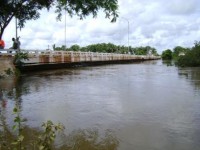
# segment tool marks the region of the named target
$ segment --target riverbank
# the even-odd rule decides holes
[[[11,57],[5,57],[1,56],[0,59],[0,78],[9,76],[15,72],[15,67],[13,63],[13,58]]]

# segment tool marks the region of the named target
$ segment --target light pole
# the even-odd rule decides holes
[[[66,9],[65,11],[65,51],[66,49]],[[66,8],[66,5],[65,6]]]
[[[15,18],[15,22],[16,30],[16,40],[18,37],[18,31],[17,22],[17,18]]]
[[[126,20],[128,24],[128,53],[129,51],[129,20],[126,18],[122,17],[122,19]]]
[[[17,17],[15,15],[15,22],[16,34],[16,40],[18,36],[18,32],[17,29],[18,31],[17,27],[18,29],[17,24]],[[16,0],[15,1],[15,8],[16,6]]]

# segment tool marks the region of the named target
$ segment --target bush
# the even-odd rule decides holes
[[[194,47],[183,56],[179,56],[177,61],[177,65],[183,67],[196,67],[200,66],[200,42],[195,42]]]
[[[171,60],[172,58],[172,51],[169,49],[166,50],[162,52],[162,56],[161,56],[163,60]]]

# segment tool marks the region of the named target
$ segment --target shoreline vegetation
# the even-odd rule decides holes
[[[87,149],[100,150],[98,149],[105,150],[109,149],[114,150],[119,146],[119,142],[113,132],[107,129],[102,137],[97,129],[81,129],[75,130],[69,133],[69,135],[65,135],[64,131],[65,127],[60,123],[55,124],[50,120],[48,120],[42,124],[41,128],[32,128],[26,125],[26,121],[29,121],[21,116],[21,111],[19,106],[15,106],[13,110],[13,115],[15,115],[13,121],[14,126],[9,127],[6,122],[6,118],[0,112],[0,150],[26,150],[30,149],[39,150],[64,150],[81,149],[79,148]]]
[[[162,52],[162,56],[161,54],[162,60],[174,60],[176,65],[179,67],[200,67],[200,42],[198,41],[197,41],[193,44],[195,45],[191,48],[186,48],[179,46],[176,47],[172,50],[168,49]]]

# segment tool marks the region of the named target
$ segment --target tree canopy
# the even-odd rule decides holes
[[[173,50],[173,58],[176,59],[179,55],[184,54],[188,51],[189,51],[189,48],[185,48],[180,46],[176,46]]]
[[[66,46],[57,47],[54,43],[53,48],[53,49],[58,51],[62,50],[73,51],[92,52],[107,53],[111,53],[128,54],[143,55],[149,55],[150,53],[154,55],[158,55],[157,50],[154,48],[149,46],[143,47],[133,47],[129,46],[129,48],[126,46],[115,45],[111,43],[100,43],[96,44],[92,44],[84,47],[82,47],[76,44],[71,46],[72,47],[66,48],[64,47]]]
[[[61,19],[62,13],[63,10],[67,10],[66,11],[71,17],[75,15],[77,15],[80,19],[84,19],[88,15],[92,14],[93,17],[96,17],[99,10],[103,10],[104,14],[105,12],[105,17],[111,19],[111,23],[112,22],[116,21],[118,14],[117,9],[118,11],[118,1],[116,0],[64,0],[0,0],[0,39],[1,39],[4,32],[4,31],[13,18],[15,16],[18,20],[18,26],[19,28],[23,28],[27,20],[35,20],[39,18],[40,17],[40,13],[39,11],[44,8],[51,9],[54,5],[56,9],[55,13],[56,12],[58,14],[57,19]]]
[[[163,60],[171,60],[173,58],[172,55],[172,51],[170,49],[166,49],[168,50],[163,51],[161,56]]]
[[[197,42],[194,43],[194,46],[190,49],[192,50],[188,50],[185,54],[186,55],[183,55],[179,56],[177,61],[177,65],[183,67],[199,67],[200,65],[200,42],[195,41]]]

